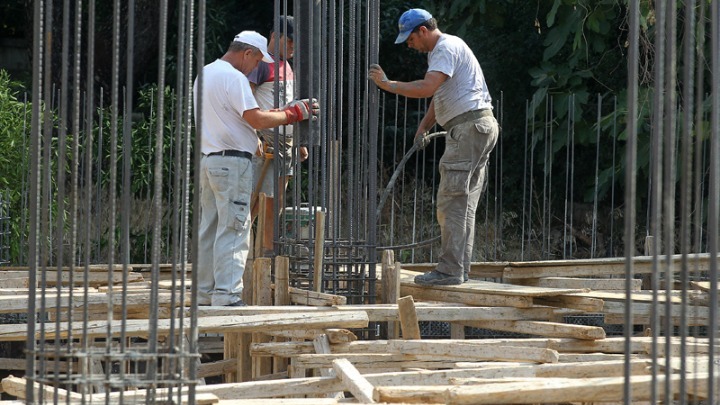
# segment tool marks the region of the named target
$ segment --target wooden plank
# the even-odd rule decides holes
[[[447,322],[481,320],[549,320],[553,314],[554,309],[541,307],[527,308],[499,307],[465,306],[461,304],[443,303],[414,302],[415,310],[419,321],[443,321]],[[398,304],[371,304],[366,305],[342,305],[330,307],[286,306],[213,307],[203,306],[197,308],[197,317],[228,315],[256,315],[274,313],[286,313],[311,312],[315,313],[333,311],[366,311],[370,322],[378,322],[399,321]],[[189,309],[185,312],[189,316]]]
[[[289,290],[289,281],[290,277],[289,272],[289,258],[285,256],[277,256],[275,259],[275,277],[274,300],[274,305],[279,306],[289,306],[291,302]],[[287,372],[288,362],[286,358],[276,357],[273,360],[273,370],[276,372]],[[286,338],[280,337],[276,337],[275,340],[279,342],[287,340]]]
[[[198,328],[200,333],[251,332],[261,331],[266,332],[296,328],[322,328],[331,326],[335,327],[360,328],[368,327],[368,316],[362,311],[342,312],[318,314],[276,314],[239,317],[233,316],[206,317],[198,319]],[[61,325],[60,333],[56,333],[54,324],[45,324],[45,339],[52,339],[58,336],[66,339],[70,332],[77,337],[85,331],[89,337],[102,337],[106,335],[108,328],[107,321],[92,321],[84,325],[79,322],[73,322],[69,330],[67,324]],[[0,325],[0,341],[25,341],[27,325]],[[148,320],[127,320],[125,324],[125,334],[129,337],[137,336],[142,337],[148,334]],[[155,326],[159,335],[165,335],[170,333],[170,320],[162,319]],[[121,321],[114,321],[109,325],[114,337],[120,333],[122,325]],[[190,322],[186,318],[182,326],[182,330],[189,330]],[[181,324],[176,320],[174,330],[179,331]],[[38,334],[40,328],[36,328]]]
[[[698,326],[707,325],[710,319],[710,310],[708,307],[692,306],[685,306],[672,304],[670,310],[670,315],[675,325],[679,324],[682,311],[686,310],[686,319],[689,326]],[[606,301],[602,312],[606,314],[606,323],[613,324],[622,319],[625,313],[625,302],[620,302]],[[633,324],[649,324],[643,321],[649,320],[653,313],[652,303],[643,303],[633,302],[632,309],[634,317]],[[661,318],[665,318],[666,314],[664,305],[659,309]],[[618,316],[614,319],[609,319],[608,314]]]
[[[690,281],[690,285],[692,288],[707,292],[711,292],[711,285],[710,281]]]
[[[521,285],[556,288],[569,288],[599,290],[625,290],[626,279],[622,278],[584,278],[562,277],[545,277],[536,279],[509,279],[510,283],[514,280]],[[634,279],[631,282],[631,289],[638,292],[641,288],[642,280]]]
[[[464,386],[388,387],[376,387],[374,400],[387,402],[410,401],[422,398],[429,401],[457,404],[532,404],[538,402],[538,398],[542,398],[542,403],[595,402],[623,401],[625,377],[610,377],[608,378],[547,378],[517,382],[503,382]],[[630,376],[632,401],[650,399],[653,383],[653,376]],[[680,375],[672,375],[669,382],[674,392],[678,392],[681,381]],[[688,382],[700,382],[705,375],[688,376]],[[665,376],[657,376],[657,385],[662,386],[665,382]],[[661,400],[663,392],[658,392]],[[703,392],[697,392],[702,398]]]
[[[442,341],[436,340],[429,341],[423,340],[390,340],[387,344],[387,353],[410,355],[418,359],[434,358],[443,359],[460,359],[457,361],[485,360],[519,362],[554,363],[558,362],[558,351],[542,348],[511,346],[493,343],[486,343],[482,340],[477,341],[465,340],[446,340]]]
[[[626,358],[624,354],[617,354],[595,353],[560,353],[559,362],[564,363],[569,363],[574,364],[586,362],[596,362],[618,360]],[[638,356],[636,355],[630,355],[633,356]]]
[[[325,219],[326,215],[323,209],[315,209],[315,240],[314,247],[313,270],[313,284],[316,292],[323,292],[323,287],[322,281],[323,271],[324,247],[325,237]]]
[[[461,285],[449,286],[434,286],[430,288],[448,291],[473,292],[478,293],[508,296],[537,297],[552,296],[583,292],[587,292],[587,289],[559,288],[536,287],[499,283],[477,280],[469,280]],[[415,276],[423,273],[410,271],[403,269],[400,277],[402,285],[415,285],[414,280]]]
[[[387,304],[395,304],[400,297],[400,263],[394,262],[394,253],[390,250],[383,251],[382,264],[382,270],[381,277],[382,289],[380,290],[381,302]],[[390,320],[386,325],[387,330],[386,334],[388,338],[399,338],[399,326],[395,320]]]
[[[99,308],[106,312],[108,303],[111,302],[113,306],[121,306],[123,299],[122,294],[88,293],[87,302],[82,292],[76,292],[71,296],[68,294],[61,294],[59,301],[56,293],[50,293],[45,296],[45,302],[46,310],[55,312],[59,309],[66,309],[70,307],[77,309],[88,307]],[[4,296],[0,295],[0,313],[26,313],[30,305],[30,300],[29,296]],[[125,303],[128,309],[132,310],[139,309],[148,309],[150,302],[150,294],[130,294],[125,297]],[[158,299],[159,305],[165,307],[170,305],[173,293],[158,293]],[[35,303],[35,307],[39,310],[42,303],[42,297],[36,296]],[[189,299],[185,302],[189,305]]]
[[[604,305],[604,301],[600,299],[588,297],[584,297],[572,295],[559,295],[561,296],[547,297],[542,297],[534,298],[534,304],[553,307],[575,309],[588,312],[602,312]]]
[[[232,359],[221,360],[213,362],[205,363],[200,364],[198,368],[198,378],[203,378],[222,375],[233,374],[237,371],[237,362],[235,358],[230,358]]]
[[[357,400],[367,403],[376,403],[373,399],[373,392],[374,388],[358,371],[348,360],[343,358],[344,359],[337,359],[332,362],[333,368],[340,378],[347,390],[350,391]]]
[[[331,343],[343,343],[355,341],[359,338],[352,332],[346,329],[333,329],[329,328],[327,329],[317,329],[295,330],[287,330],[267,331],[267,334],[273,336],[296,340],[311,340],[320,335],[327,335]]]
[[[239,377],[241,373],[237,366],[240,362],[238,361],[239,353],[240,333],[225,333],[223,340],[223,361],[234,363],[236,367],[224,374],[224,382],[240,382]]]
[[[403,339],[421,339],[421,335],[417,315],[415,311],[413,296],[405,296],[397,300],[399,317],[400,321]]]
[[[624,258],[605,258],[601,259],[571,260],[560,260],[525,262],[512,262],[504,269],[503,280],[512,279],[554,277],[581,277],[615,275],[624,275],[626,271]],[[647,274],[653,272],[652,256],[638,256],[633,259],[633,270],[635,274]],[[689,255],[689,261],[695,270],[708,271],[710,267],[710,255],[705,253]],[[673,255],[672,259],[675,266],[680,267],[683,255]]]
[[[393,372],[397,372],[408,369],[436,369],[449,368],[453,367],[456,362],[465,358],[441,358],[430,356],[422,356],[380,353],[346,353],[342,354],[330,354],[326,355],[316,354],[303,354],[292,358],[292,365],[298,370],[318,369],[331,366],[333,360],[341,358],[346,358],[353,363],[355,367],[363,373]]]
[[[347,301],[346,297],[342,296],[306,290],[293,287],[289,287],[289,291],[292,303],[297,305],[318,306],[323,306],[344,305]]]
[[[80,401],[84,397],[80,394],[60,388],[55,388],[51,386],[34,383],[33,385],[33,389],[35,393],[35,400],[39,400],[38,396],[41,395],[44,399],[53,401],[55,397],[60,401],[64,401],[68,400],[75,401]],[[20,378],[10,375],[2,380],[2,387],[5,393],[16,397],[20,399],[26,399],[26,390],[27,380],[24,378]]]
[[[69,271],[61,272],[59,279],[58,274],[54,269],[49,269],[46,273],[46,283],[47,287],[55,287],[58,283],[58,279],[62,286],[68,286],[72,277],[74,287],[84,287],[85,277],[84,272],[77,268],[71,275]],[[97,272],[90,272],[87,277],[89,286],[95,288],[103,285],[107,285],[109,277],[107,273]],[[12,278],[16,277],[23,278],[28,277],[28,271],[5,271],[0,274],[7,278]],[[127,277],[127,282],[139,282],[143,281],[143,277],[140,273],[129,271]],[[123,272],[112,272],[112,284],[122,283],[123,279]],[[38,286],[40,281],[38,276]]]
[[[470,265],[470,273],[469,275],[471,279],[482,278],[502,278],[504,268],[508,266],[509,262],[472,262]],[[403,264],[403,268],[411,271],[415,271],[423,273],[433,270],[437,267],[437,263],[409,263],[407,264]]]
[[[0,288],[7,289],[28,289],[30,284],[29,283],[29,277],[2,277],[5,275],[0,271]]]
[[[255,284],[253,287],[255,293],[253,299],[253,305],[273,306],[273,292],[271,287],[272,281],[272,260],[269,258],[259,257],[254,261],[253,268],[253,276]],[[252,358],[253,368],[253,378],[257,378],[261,376],[267,375],[272,373],[272,359],[266,358]],[[254,333],[252,338],[253,342],[270,342],[270,336],[262,333]]]
[[[330,342],[327,335],[322,335],[315,338],[312,343],[316,354],[329,354],[332,352]],[[324,368],[320,370],[321,376],[326,377],[337,377],[337,372],[332,368]],[[343,390],[327,394],[327,397],[338,399],[345,398]]]
[[[64,272],[74,271],[79,272],[83,272],[86,268],[90,272],[108,272],[111,268],[108,264],[91,264],[87,266],[72,266],[74,267],[63,266],[59,269]],[[0,273],[20,271],[27,272],[31,270],[31,266],[0,266]],[[113,271],[120,272],[123,270],[123,264],[116,264],[111,267]],[[57,266],[53,266],[51,267],[46,267],[48,272],[52,271],[57,272]],[[127,266],[131,271],[138,270],[132,264]],[[41,267],[37,267],[38,272],[42,271]],[[148,268],[152,265],[147,264]]]
[[[548,337],[557,337],[590,340],[604,339],[606,336],[604,329],[599,327],[550,322],[534,321],[475,321],[471,322],[464,322],[465,326],[494,330],[524,334]]]
[[[476,292],[457,291],[432,287],[423,287],[412,284],[401,284],[401,295],[412,295],[416,300],[445,302],[479,306],[504,307],[529,308],[533,306],[533,298],[529,296],[509,296]]]

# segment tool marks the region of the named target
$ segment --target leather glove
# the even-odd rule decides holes
[[[309,119],[316,120],[319,113],[319,104],[317,99],[306,99],[294,100],[283,107],[283,110],[286,114],[287,120],[286,124],[291,124],[300,121],[308,120]]]
[[[417,150],[423,150],[430,143],[429,132],[425,132],[421,134],[415,136],[415,143],[417,146]]]

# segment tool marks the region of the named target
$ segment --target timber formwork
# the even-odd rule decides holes
[[[284,404],[367,403],[621,403],[626,376],[631,387],[632,403],[648,402],[657,384],[667,384],[677,398],[682,392],[685,401],[707,401],[718,376],[710,377],[713,346],[702,329],[709,324],[709,282],[695,280],[687,297],[672,289],[658,292],[641,289],[641,279],[622,279],[623,258],[573,261],[473,263],[470,281],[462,285],[430,288],[415,285],[411,279],[429,264],[402,265],[386,253],[377,271],[382,274],[377,300],[383,304],[347,305],[347,297],[298,289],[288,284],[288,258],[276,257],[273,280],[271,259],[255,259],[250,300],[256,305],[245,307],[198,307],[197,314],[202,360],[197,366],[197,376],[207,384],[196,386],[196,403],[280,403]],[[86,329],[88,339],[104,337],[108,328],[120,331],[120,324],[107,326],[106,302],[119,301],[117,290],[109,294],[104,266],[94,266],[88,281],[92,290],[84,297],[67,300],[70,277],[47,282],[60,287],[59,307],[48,313],[40,341],[61,341],[64,348],[77,343],[66,338]],[[126,288],[124,337],[134,346],[148,345],[148,282],[142,278],[145,265],[134,265]],[[121,393],[98,383],[90,392],[75,392],[71,387],[43,387],[44,401],[147,403],[147,390],[135,389]],[[6,314],[27,312],[29,281],[27,268],[8,268],[0,272],[0,312]],[[652,305],[670,305],[669,319],[674,326],[684,322],[695,329],[694,336],[664,336],[657,340],[642,328],[651,322]],[[165,270],[159,282],[160,312],[156,329],[160,340],[171,334],[170,312],[190,310],[173,306],[179,292]],[[567,316],[601,315],[607,325],[621,324],[628,303],[638,332],[630,339],[608,336],[602,327],[566,323]],[[58,360],[54,372],[71,374],[78,369],[91,381],[96,373],[101,381],[114,372],[111,362],[99,361],[84,365],[69,356]],[[421,335],[420,322],[448,322],[451,336],[439,339]],[[27,325],[0,325],[0,342],[26,341]],[[26,379],[10,376],[1,381],[5,395],[24,399]],[[527,336],[523,338],[473,338],[465,334],[469,327]],[[88,306],[89,324],[67,319],[73,314],[67,304]],[[695,255],[689,258],[701,275],[713,262],[708,255]],[[374,339],[359,340],[354,330],[364,330],[371,324],[382,325]],[[5,358],[0,369],[17,373],[25,367],[24,360]],[[651,258],[638,256],[633,263],[638,274],[652,272]],[[669,373],[654,377],[649,373],[653,364]],[[152,391],[155,396],[164,394],[161,383]],[[628,281],[633,291],[629,298],[623,290]],[[85,283],[86,279],[77,274],[72,283]],[[60,330],[55,328],[55,316],[63,319]],[[183,393],[178,391],[175,402],[183,402]],[[483,280],[500,276],[502,283]]]

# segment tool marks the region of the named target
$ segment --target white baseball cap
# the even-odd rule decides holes
[[[268,42],[266,38],[260,34],[255,31],[243,31],[234,37],[234,41],[244,43],[252,46],[258,48],[262,52],[263,56],[263,61],[267,63],[272,63],[273,59],[270,55],[267,50],[267,46]]]

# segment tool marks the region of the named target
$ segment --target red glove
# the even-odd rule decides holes
[[[314,99],[304,99],[292,101],[282,108],[286,114],[287,120],[286,124],[291,124],[300,121],[311,119],[316,120],[319,112],[319,105],[317,100],[313,98]]]

